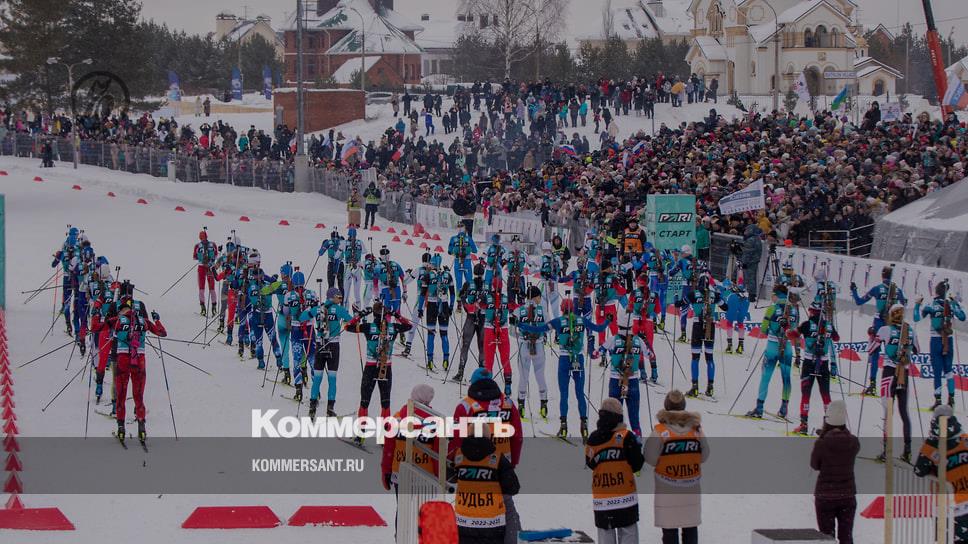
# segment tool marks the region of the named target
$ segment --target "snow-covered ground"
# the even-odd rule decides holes
[[[39,169],[39,161],[3,157],[0,168],[10,175],[0,178],[0,191],[6,194],[8,329],[11,362],[14,367],[68,340],[60,320],[45,343],[40,343],[53,317],[50,292],[23,306],[20,292],[36,288],[51,273],[50,256],[62,243],[67,223],[86,229],[95,249],[150,295],[142,299],[161,314],[171,338],[190,338],[201,329],[194,272],[162,299],[159,295],[191,266],[191,250],[203,225],[219,243],[234,228],[245,245],[259,248],[267,272],[289,259],[308,272],[330,227],[345,225],[345,204],[320,195],[287,194],[209,184],[185,184],[82,166],[77,172],[62,164],[53,169]],[[0,540],[12,542],[96,542],[105,538],[149,543],[176,542],[264,542],[268,536],[285,541],[319,537],[332,542],[385,543],[393,541],[394,495],[346,494],[344,489],[319,489],[320,495],[30,495],[30,476],[46,469],[24,458],[27,507],[57,505],[77,527],[77,533],[1,535]],[[180,437],[242,437],[250,435],[250,409],[277,408],[290,415],[296,406],[261,387],[263,375],[248,358],[240,363],[233,349],[215,341],[207,348],[165,342],[166,349],[211,371],[212,378],[170,360],[166,366]],[[67,349],[14,372],[17,421],[23,437],[82,437],[88,391],[85,382],[72,384],[45,412],[40,410],[79,368],[76,359],[66,371]],[[197,505],[267,504],[285,519],[301,504],[371,504],[390,524],[389,528],[349,529],[280,527],[270,532],[254,530],[213,533],[180,529],[180,524]],[[744,544],[755,527],[815,527],[812,495],[709,495],[703,497],[703,541]],[[784,427],[777,423],[752,421],[716,414],[727,411],[745,379],[753,349],[743,356],[722,354],[722,342],[717,343],[719,404],[691,399],[689,409],[701,412],[707,435],[766,438],[795,441],[808,451],[811,439],[782,437]],[[516,502],[526,528],[572,527],[595,535],[589,495],[577,493],[552,495],[523,494]],[[147,391],[149,441],[173,434],[158,358],[149,352]],[[360,375],[355,337],[344,335],[337,414],[353,413],[357,405]],[[400,408],[414,384],[428,381],[424,370],[417,367],[420,357],[396,360],[391,408]],[[672,350],[688,366],[689,346],[671,344],[656,336],[661,382],[684,384],[673,361]],[[527,437],[537,430],[556,431],[558,391],[555,386],[556,358],[548,351],[550,421],[523,426]],[[405,268],[417,266],[420,249],[392,242],[381,219],[382,232],[369,232],[375,246],[386,244]],[[113,464],[144,455],[135,445],[128,452],[106,441],[98,466],[76,466],[77,471],[108,471]],[[462,398],[457,385],[433,379],[436,407],[448,414]],[[858,517],[854,537],[861,544],[881,542],[882,524]],[[642,541],[658,541],[659,530],[652,528],[652,497],[641,495]],[[548,455],[546,448],[572,449],[556,442],[525,440],[524,459]],[[862,435],[879,436],[879,406],[868,399]],[[855,319],[854,340],[861,340],[868,318],[846,311],[839,312],[840,331],[849,331],[849,320]],[[755,374],[733,411],[740,412],[753,407],[759,370]],[[109,436],[114,421],[92,414],[89,435]],[[593,363],[590,374],[591,403],[599,404],[602,374]],[[915,449],[920,443],[919,416],[926,430],[928,414],[912,409]],[[774,377],[767,408],[774,411],[779,401],[779,379]],[[862,397],[847,396],[851,421],[856,423]],[[820,396],[815,392],[810,425],[821,425]],[[814,478],[810,470],[798,463],[790,468],[791,477]],[[377,457],[370,457],[364,478],[378,478]],[[800,396],[795,376],[790,413],[797,414]],[[864,362],[841,372],[861,381]],[[922,405],[928,402],[929,383],[919,379]],[[649,389],[651,407],[661,406],[662,395]],[[572,401],[570,427],[576,431],[579,418]],[[764,452],[763,463],[788,463]],[[859,511],[870,502],[870,496],[858,497]],[[575,467],[580,466],[582,451],[574,447]],[[640,411],[647,427],[645,397]],[[247,215],[252,222],[238,222],[239,215]],[[327,230],[314,229],[317,223],[326,223]],[[928,342],[921,324],[922,346]],[[437,232],[446,240],[452,232]],[[646,469],[640,479],[651,479]],[[277,225],[284,218],[291,226]]]

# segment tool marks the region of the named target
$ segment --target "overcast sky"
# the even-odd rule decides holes
[[[296,0],[148,0],[143,2],[143,17],[166,23],[171,27],[191,33],[205,34],[214,30],[214,18],[220,11],[229,10],[240,16],[244,6],[248,6],[248,16],[253,17],[260,14],[269,15],[277,25],[295,8]],[[860,16],[863,24],[873,27],[879,22],[892,29],[908,21],[916,23],[915,30],[923,32],[925,28],[921,2],[914,0],[855,0],[860,6]],[[932,0],[937,26],[942,36],[947,37],[954,27],[955,41],[963,44],[968,43],[968,2],[964,0]],[[407,0],[396,0],[397,10],[416,20],[420,14],[406,14]],[[604,0],[572,0],[570,1],[593,2],[604,4]],[[315,5],[314,0],[306,0],[307,5]],[[452,4],[448,2],[438,2],[444,5]],[[426,5],[426,0],[419,2]]]

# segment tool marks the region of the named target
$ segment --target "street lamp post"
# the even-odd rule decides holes
[[[68,72],[68,98],[70,101],[70,96],[73,91],[74,84],[73,73],[74,67],[81,64],[88,65],[93,63],[92,59],[88,58],[76,63],[69,64],[61,62],[58,57],[51,57],[47,59],[47,65],[61,65],[66,67]],[[73,100],[71,100],[72,125],[72,131],[73,163],[74,169],[78,169],[78,160],[79,144],[77,132],[77,120],[74,108]]]
[[[361,91],[365,91],[365,74],[366,70],[365,65],[365,20],[362,14],[355,8],[351,7],[347,7],[347,9],[356,13],[361,18],[361,74],[360,78],[361,84]]]
[[[779,110],[780,60],[780,40],[779,32],[780,26],[777,13],[770,3],[764,2],[765,5],[770,8],[774,15],[775,30],[774,33],[774,75],[772,89],[772,108],[775,112]]]
[[[311,192],[309,177],[309,166],[304,147],[304,72],[303,39],[304,11],[303,0],[297,0],[296,37],[297,44],[296,69],[297,93],[296,154],[294,160],[294,192]]]

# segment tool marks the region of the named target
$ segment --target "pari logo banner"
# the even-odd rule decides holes
[[[696,239],[696,199],[694,195],[660,195],[654,194],[647,197],[646,232],[648,241],[661,250],[678,249],[687,244],[694,248]]]

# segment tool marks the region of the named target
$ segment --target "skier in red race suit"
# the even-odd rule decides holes
[[[207,230],[202,229],[199,233],[199,242],[194,246],[193,257],[198,263],[197,272],[197,278],[199,293],[199,301],[201,309],[201,315],[206,317],[205,294],[205,286],[207,281],[209,293],[209,300],[212,314],[216,315],[218,311],[216,299],[215,284],[215,273],[214,268],[218,254],[218,247],[207,239]]]
[[[117,437],[123,441],[125,434],[125,403],[129,378],[132,385],[139,440],[143,443],[146,437],[145,422],[146,413],[144,404],[145,372],[145,355],[146,331],[160,337],[166,337],[167,333],[157,312],[153,311],[149,320],[144,304],[133,299],[130,294],[124,294],[121,299],[117,316],[111,319],[117,343],[117,365],[115,386],[116,402],[116,416],[118,424]],[[122,291],[133,292],[133,285],[129,291],[122,286]]]

